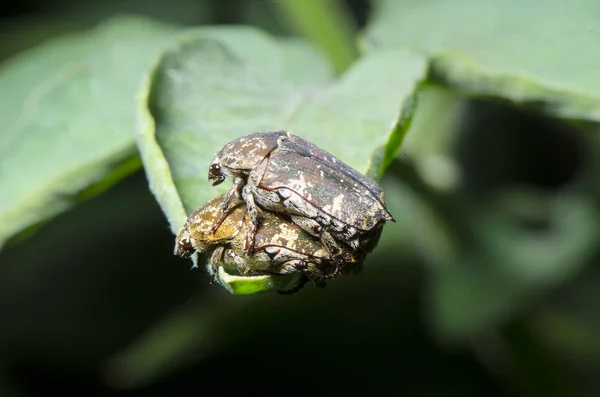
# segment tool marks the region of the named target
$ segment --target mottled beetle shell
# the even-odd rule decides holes
[[[224,174],[231,177],[245,175],[258,166],[270,152],[278,146],[278,140],[282,133],[286,133],[282,131],[250,134],[236,139],[228,143],[214,158],[211,164],[218,164],[224,168]]]
[[[283,131],[270,131],[249,134],[236,139],[226,144],[220,152],[216,154],[209,170],[209,178],[215,184],[221,183],[225,176],[240,178],[246,181],[245,190],[250,189],[253,201],[266,210],[283,213],[294,216],[293,220],[307,230],[314,229],[314,225],[302,221],[298,216],[313,220],[321,226],[337,240],[350,246],[357,251],[361,250],[368,252],[376,245],[384,223],[393,220],[385,205],[384,192],[374,181],[352,168],[326,151],[299,137]],[[320,235],[320,231],[314,230],[314,235]],[[245,199],[250,207],[246,193]]]
[[[282,150],[276,150],[267,158],[268,163],[265,172],[257,183],[260,188],[269,191],[275,191],[285,188],[295,192],[311,205],[343,223],[361,230],[369,230],[389,219],[390,216],[383,202],[383,190],[376,185],[377,189],[356,179],[352,175],[344,174],[338,168],[334,168],[316,161],[311,157],[304,156],[294,151]]]
[[[186,222],[181,228],[176,239],[175,254],[186,258],[191,256],[194,251],[202,253],[217,245],[225,243],[235,238],[242,228],[246,209],[242,206],[238,206],[231,211],[214,233],[209,232],[215,220],[221,214],[221,209],[219,200],[222,200],[222,196],[213,199],[193,212],[188,218]]]
[[[322,284],[323,280],[339,276],[336,266],[331,260],[330,255],[317,238],[312,236],[283,216],[273,213],[265,213],[257,230],[254,253],[248,253],[245,249],[245,234],[248,220],[246,208],[243,203],[232,209],[213,234],[210,230],[216,218],[220,215],[224,195],[214,198],[192,213],[178,234],[174,253],[183,257],[189,257],[195,250],[210,255],[213,273],[219,264],[230,272],[248,276],[304,273],[317,284]],[[348,250],[344,255],[344,260],[353,265],[351,272],[356,273],[360,271],[361,262]]]

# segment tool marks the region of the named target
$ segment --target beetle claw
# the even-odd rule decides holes
[[[255,251],[255,246],[254,248],[255,243],[255,239],[254,236],[250,235],[248,237],[247,235],[245,249],[248,254],[253,254]]]
[[[278,294],[283,295],[288,295],[293,294],[299,291],[306,285],[308,281],[310,281],[308,277],[306,275],[302,275],[300,279],[298,281],[297,285],[291,289],[282,291],[277,291]]]

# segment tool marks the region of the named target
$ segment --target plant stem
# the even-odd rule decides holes
[[[354,38],[357,28],[346,6],[338,0],[277,0],[277,4],[281,12],[292,25],[298,34],[304,36],[324,51],[338,75],[342,74],[358,56]]]

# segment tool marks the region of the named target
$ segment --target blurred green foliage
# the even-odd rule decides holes
[[[0,396],[42,396],[52,392],[79,395],[174,395],[209,392],[215,385],[221,393],[450,396],[509,395],[579,396],[599,394],[600,318],[597,312],[600,246],[600,91],[599,8],[594,0],[561,1],[395,0],[352,1],[214,0],[72,2],[37,3],[37,11],[5,18],[0,45],[0,106],[5,122],[0,132],[0,328]],[[299,294],[283,297],[273,294],[237,297],[210,283],[204,272],[173,256],[173,230],[189,210],[220,191],[206,187],[205,171],[211,156],[229,139],[250,131],[244,129],[291,128],[365,172],[381,173],[388,206],[398,223],[387,225],[377,250],[368,258],[363,275],[332,281],[324,291],[308,287]],[[204,25],[251,25],[236,28]]]

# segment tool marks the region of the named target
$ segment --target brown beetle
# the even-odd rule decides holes
[[[351,265],[341,268],[331,260],[331,256],[318,239],[307,233],[283,215],[274,213],[265,213],[256,229],[255,250],[251,254],[245,250],[246,234],[250,221],[245,204],[240,203],[230,210],[216,229],[211,231],[214,222],[221,214],[224,195],[214,198],[192,213],[178,233],[174,253],[182,257],[188,257],[195,251],[208,254],[213,275],[221,264],[227,271],[244,276],[271,275],[302,274],[319,286],[325,286],[325,280],[337,277],[343,273],[356,273],[360,272],[364,255],[358,255],[347,249],[342,255],[344,263]]]
[[[309,233],[320,238],[323,244],[329,251],[334,261],[343,263],[344,246],[362,254],[372,251],[376,245],[385,222],[394,220],[385,205],[384,192],[375,182],[324,150],[301,138],[284,131],[269,131],[248,134],[229,142],[215,156],[209,168],[208,177],[214,186],[222,183],[227,176],[233,178],[233,185],[223,200],[222,213],[213,227],[214,231],[234,205],[241,201],[246,202],[251,222],[248,231],[246,249],[252,252],[258,221],[258,207],[265,210],[289,215],[293,221]]]

